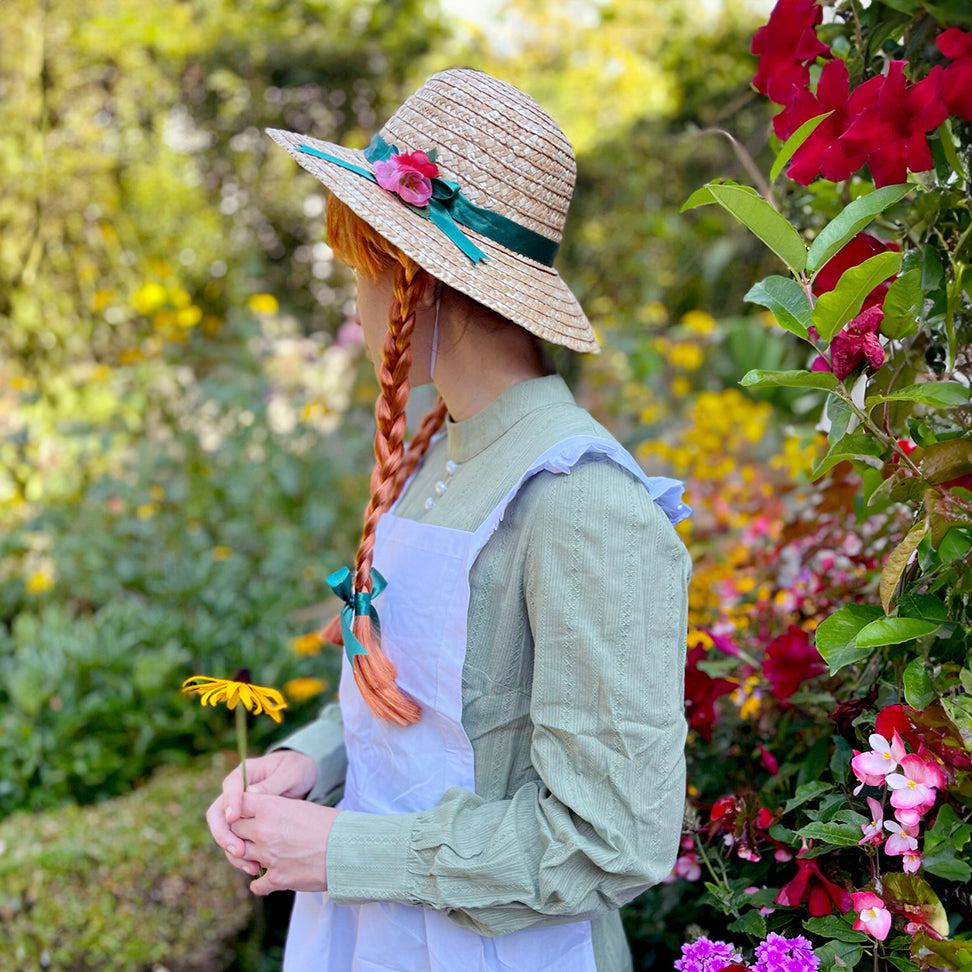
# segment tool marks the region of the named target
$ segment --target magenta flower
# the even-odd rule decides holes
[[[819,960],[813,951],[812,943],[802,935],[787,938],[771,931],[764,941],[755,948],[756,963],[753,967],[754,972],[815,972],[819,967]]]
[[[831,56],[830,48],[816,37],[815,28],[822,20],[824,10],[813,0],[778,0],[771,13],[768,22],[755,32],[751,41],[751,53],[759,57],[759,65],[752,82],[755,88],[779,104],[788,104],[798,89],[806,87],[809,81],[808,64],[820,56]]]
[[[832,338],[830,350],[830,362],[822,355],[816,358],[811,368],[814,371],[832,371],[838,379],[843,380],[856,370],[860,364],[866,362],[866,366],[869,371],[875,371],[881,367],[885,360],[885,352],[878,337],[879,328],[884,316],[882,307],[873,305],[861,312]]]
[[[886,938],[891,926],[891,914],[884,906],[883,899],[870,892],[856,892],[851,895],[853,906],[853,910],[857,912],[858,916],[853,925],[854,930],[863,931],[880,941]]]
[[[838,182],[848,178],[861,167],[865,158],[864,150],[851,151],[839,138],[851,120],[848,114],[849,78],[846,63],[839,58],[830,61],[823,67],[815,94],[805,87],[797,90],[788,105],[772,119],[775,134],[784,141],[810,118],[828,111],[833,112],[819,124],[794,154],[786,170],[786,175],[798,183],[808,186],[819,174],[829,181]]]
[[[883,825],[892,835],[885,844],[885,852],[890,856],[899,856],[916,851],[918,844],[917,837],[918,833],[917,826],[905,826],[897,821],[885,821]]]
[[[858,843],[863,844],[879,845],[883,840],[883,807],[881,803],[872,797],[868,797],[867,802],[871,811],[872,818],[870,822],[861,826],[864,835]]]
[[[853,793],[857,796],[864,785],[879,786],[885,783],[887,774],[897,769],[899,763],[907,754],[900,736],[895,732],[891,743],[879,733],[872,733],[869,737],[868,741],[872,748],[865,752],[857,752],[851,761],[851,768],[860,783]]]
[[[388,159],[376,161],[373,165],[376,181],[383,188],[399,195],[405,202],[417,206],[424,206],[432,194],[431,179],[438,175],[438,167],[428,157],[424,151],[416,151],[409,153],[393,153]]]
[[[887,74],[876,75],[858,86],[850,95],[848,109],[854,119],[840,137],[847,151],[853,153],[864,151],[876,188],[905,182],[908,171],[919,172],[932,168],[933,161],[926,134],[939,126],[948,116],[948,109],[941,97],[940,84],[944,66],[936,65],[920,82],[909,84],[904,75],[905,59],[891,59]]]
[[[916,810],[921,814],[935,803],[937,788],[945,785],[943,772],[934,764],[927,762],[914,754],[909,754],[900,761],[903,773],[889,773],[885,780],[892,791],[890,802],[894,808],[905,810]]]
[[[972,120],[972,32],[967,32],[953,26],[936,37],[936,45],[945,56],[951,59],[952,63],[946,66],[941,81],[941,94],[951,114],[966,120]]]
[[[775,638],[766,648],[763,663],[763,673],[772,687],[774,696],[784,709],[789,705],[788,700],[804,682],[825,672],[826,666],[806,631],[792,623],[787,631]]]
[[[717,940],[711,940],[703,936],[691,943],[684,943],[681,947],[681,958],[673,962],[673,967],[681,972],[721,972],[726,966],[742,962],[742,957],[732,944]]]

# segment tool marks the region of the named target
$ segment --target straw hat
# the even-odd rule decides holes
[[[451,68],[432,75],[393,114],[363,151],[290,131],[270,128],[265,132],[362,218],[428,272],[547,341],[585,352],[600,353],[594,330],[575,296],[552,264],[560,243],[576,179],[576,164],[571,144],[554,120],[531,97],[514,86],[475,68]],[[389,185],[389,173],[410,160],[425,177],[412,173],[401,191],[378,184],[376,173]],[[419,196],[409,196],[409,187],[419,184]]]

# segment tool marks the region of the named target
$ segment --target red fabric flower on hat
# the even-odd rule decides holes
[[[949,113],[941,95],[940,84],[944,68],[937,64],[920,82],[909,84],[904,75],[905,59],[892,59],[889,64],[888,73],[870,78],[851,92],[848,107],[854,120],[840,137],[845,149],[853,153],[863,151],[876,188],[905,182],[908,171],[919,172],[932,168],[933,162],[926,134],[942,123]]]
[[[424,151],[418,150],[410,153],[393,153],[388,159],[376,161],[373,165],[376,181],[382,188],[394,192],[407,203],[417,206],[424,206],[433,193],[431,179],[437,177],[439,171],[437,166]]]
[[[816,37],[815,28],[822,20],[823,10],[814,0],[779,0],[770,15],[768,22],[753,34],[750,53],[759,56],[759,65],[752,82],[755,88],[779,104],[789,104],[796,90],[806,88],[809,80],[808,64],[821,55],[830,56],[830,48]]]
[[[941,95],[950,113],[965,120],[972,120],[972,32],[966,32],[956,26],[945,31],[936,38],[936,44],[941,52],[953,61],[945,69],[941,77]]]

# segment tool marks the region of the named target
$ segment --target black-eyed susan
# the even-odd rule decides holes
[[[201,704],[215,706],[221,703],[231,710],[235,710],[237,743],[241,764],[244,790],[247,786],[246,773],[247,739],[246,712],[252,712],[256,715],[265,714],[278,723],[282,722],[281,710],[288,706],[278,689],[253,684],[249,680],[249,671],[243,668],[230,680],[201,675],[190,676],[182,682],[181,692],[188,696],[194,695],[199,696]]]

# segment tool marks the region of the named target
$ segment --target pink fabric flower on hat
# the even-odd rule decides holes
[[[437,165],[431,161],[424,151],[419,150],[409,153],[394,153],[387,159],[374,162],[373,167],[376,180],[381,187],[395,193],[406,202],[416,206],[424,206],[432,194],[431,179],[437,177],[439,171]]]

